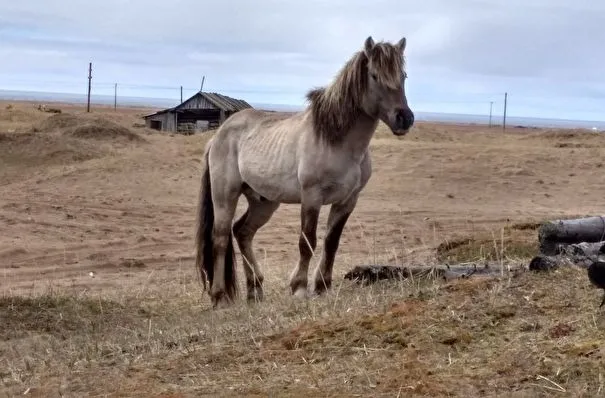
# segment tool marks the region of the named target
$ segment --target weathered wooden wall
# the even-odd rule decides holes
[[[152,121],[160,121],[162,124],[161,131],[175,131],[176,124],[175,123],[175,113],[166,112],[161,114],[151,116],[147,118],[145,123],[147,127],[151,129]]]

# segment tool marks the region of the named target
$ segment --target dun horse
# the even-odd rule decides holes
[[[368,147],[379,120],[383,121],[396,136],[405,135],[413,124],[414,115],[407,103],[405,88],[404,52],[406,45],[405,37],[395,43],[375,42],[370,35],[365,41],[363,49],[355,53],[342,68],[331,85],[310,90],[306,95],[310,103],[306,110],[295,114],[266,112],[250,109],[240,111],[225,121],[205,148],[196,234],[196,266],[200,271],[204,288],[209,283],[209,293],[213,307],[231,304],[238,294],[233,236],[237,242],[242,256],[249,300],[263,300],[263,275],[253,252],[252,241],[258,229],[268,222],[281,203],[301,205],[301,231],[299,239],[299,261],[290,278],[289,284],[292,294],[298,297],[307,297],[308,267],[317,242],[316,232],[321,205],[331,205],[321,260],[314,273],[311,290],[313,294],[321,294],[331,287],[333,265],[343,229],[358,200],[359,195],[371,176],[371,161]],[[238,199],[243,193],[248,203],[247,212],[232,225]]]

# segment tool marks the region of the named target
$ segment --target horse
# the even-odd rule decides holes
[[[239,111],[226,119],[205,146],[202,163],[202,171],[195,237],[196,252],[195,261],[205,292],[208,284],[212,308],[227,307],[238,297],[235,255],[233,237],[237,242],[244,265],[248,301],[262,301],[264,276],[253,253],[253,239],[257,231],[268,222],[281,204],[300,204],[299,260],[289,279],[291,294],[298,298],[321,295],[331,289],[333,265],[343,230],[358,201],[359,196],[371,177],[370,141],[380,121],[384,122],[395,136],[405,136],[414,123],[414,114],[408,105],[405,89],[405,59],[406,37],[396,42],[376,41],[369,35],[360,50],[356,51],[327,86],[312,88],[305,94],[308,104],[304,110],[292,113],[263,111],[250,108]],[[326,234],[321,259],[313,274],[312,287],[308,293],[308,268],[317,244],[316,232],[320,210],[323,205],[330,205]],[[249,203],[244,214],[233,223],[237,203],[242,194]]]

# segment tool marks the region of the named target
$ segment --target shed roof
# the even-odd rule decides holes
[[[169,108],[144,116],[146,118],[155,115],[162,114],[168,112],[177,112],[189,101],[198,96],[202,97],[217,108],[226,111],[233,112],[248,108],[253,108],[250,104],[243,100],[234,98],[217,93],[203,92],[200,91],[195,94],[175,107]]]
[[[195,95],[201,95],[218,108],[227,111],[237,111],[252,107],[246,101],[215,93],[200,92]]]

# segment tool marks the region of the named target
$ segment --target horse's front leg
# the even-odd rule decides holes
[[[334,261],[344,227],[350,215],[353,211],[357,202],[358,194],[355,194],[345,202],[341,203],[336,203],[331,206],[327,224],[327,232],[324,241],[324,246],[320,262],[314,272],[313,280],[313,293],[319,295],[331,288],[332,280],[332,274]]]
[[[316,199],[311,195],[307,195],[306,199],[304,194],[301,206],[301,233],[299,239],[299,246],[300,258],[297,266],[291,276],[290,281],[291,292],[295,296],[301,298],[307,297],[308,270],[309,264],[315,250],[317,242],[316,232],[321,205],[321,201],[319,197]]]

